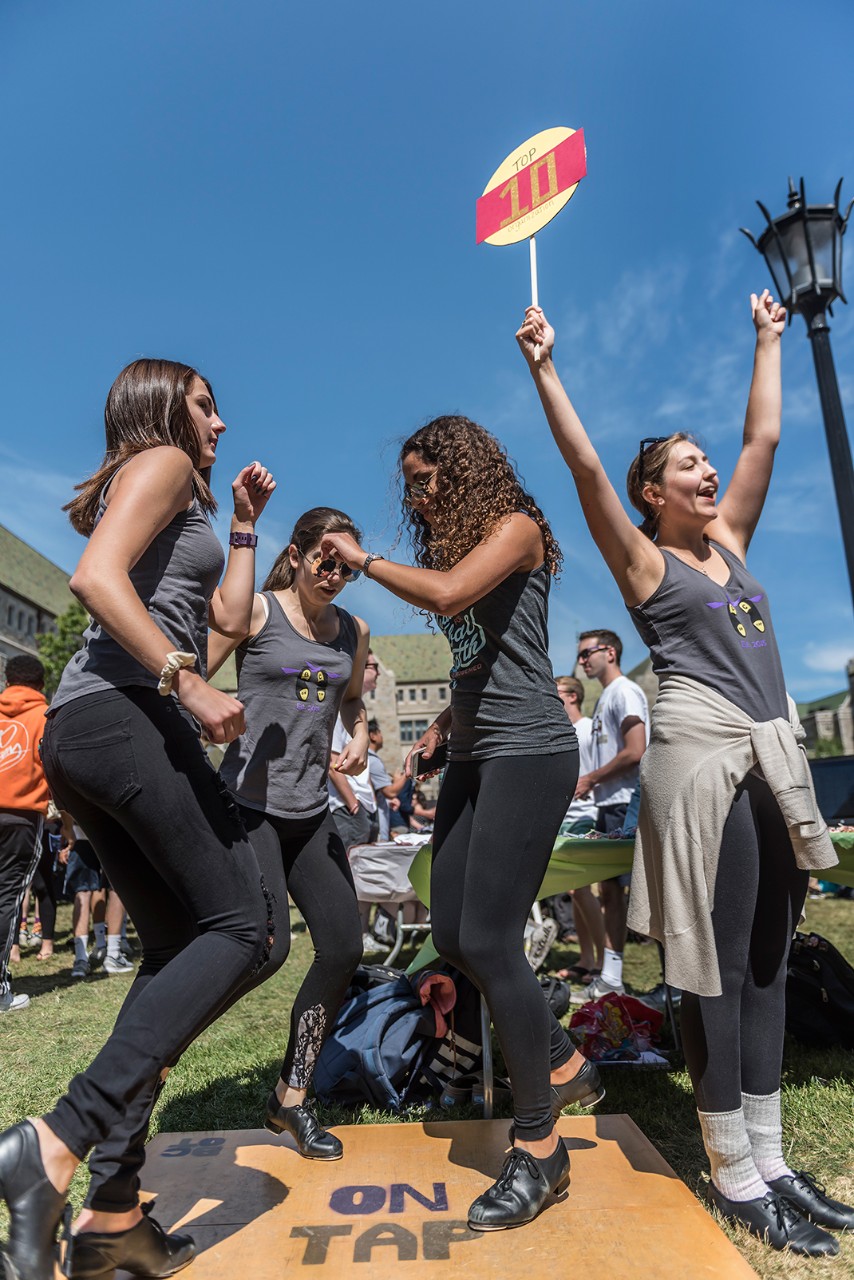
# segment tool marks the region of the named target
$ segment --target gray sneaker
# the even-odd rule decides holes
[[[117,956],[107,956],[104,961],[103,967],[105,973],[112,975],[132,975],[135,971],[134,966],[121,953]]]
[[[582,1005],[600,999],[609,994],[614,994],[622,996],[626,994],[624,985],[620,983],[615,985],[605,981],[601,976],[597,976],[590,984],[572,993],[570,999],[573,1005]]]
[[[71,974],[71,979],[81,979],[90,976],[91,970],[88,958],[76,958],[72,967]]]
[[[0,1014],[22,1010],[28,1006],[30,1002],[30,998],[25,994],[14,994],[10,991],[0,995]]]

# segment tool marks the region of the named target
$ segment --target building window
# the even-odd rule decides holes
[[[421,699],[425,702],[428,698],[428,692],[427,688],[421,688]]]
[[[439,700],[444,701],[447,699],[447,688],[444,686],[440,686],[438,690],[438,694]]]
[[[410,701],[415,701],[417,697],[417,692],[415,688],[410,688],[408,692]]]
[[[19,610],[18,613],[18,628],[19,632],[23,632],[24,628],[24,616],[23,611]]]
[[[412,744],[426,732],[429,722],[427,719],[408,719],[399,721],[399,728],[401,744]]]
[[[404,699],[404,689],[398,688],[396,692],[396,697],[398,702],[402,702]]]
[[[14,622],[14,608],[11,606],[9,606],[7,612],[7,625],[11,627]]]

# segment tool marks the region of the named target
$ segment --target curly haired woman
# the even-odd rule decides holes
[[[500,443],[482,427],[463,417],[440,417],[405,440],[400,455],[406,513],[418,568],[366,553],[351,536],[338,532],[323,537],[322,551],[369,575],[393,594],[436,617],[452,648],[451,702],[413,748],[427,759],[447,740],[450,760],[439,796],[434,829],[431,898],[434,942],[440,953],[470,977],[486,997],[511,1080],[515,1113],[512,1148],[496,1183],[475,1200],[469,1211],[469,1227],[486,1231],[518,1226],[534,1218],[551,1194],[569,1185],[569,1157],[553,1128],[558,1114],[571,1101],[591,1106],[604,1094],[595,1067],[580,1057],[549,1010],[523,952],[523,926],[541,884],[553,843],[575,786],[578,771],[576,738],[557,695],[548,654],[547,607],[551,578],[559,569],[561,554],[543,513],[523,487]]]

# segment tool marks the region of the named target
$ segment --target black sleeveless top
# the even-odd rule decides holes
[[[768,600],[760,584],[734,554],[716,542],[709,541],[731,569],[724,587],[662,548],[666,573],[655,593],[642,604],[628,609],[636,628],[651,652],[653,671],[662,679],[672,674],[685,675],[712,688],[760,723],[778,717],[788,718],[788,705],[781,663],[773,629]]]

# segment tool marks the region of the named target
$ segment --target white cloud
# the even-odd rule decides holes
[[[804,664],[811,670],[825,673],[838,675],[844,679],[848,661],[854,658],[854,637],[847,640],[834,640],[820,644],[812,643],[807,644],[803,657]]]

